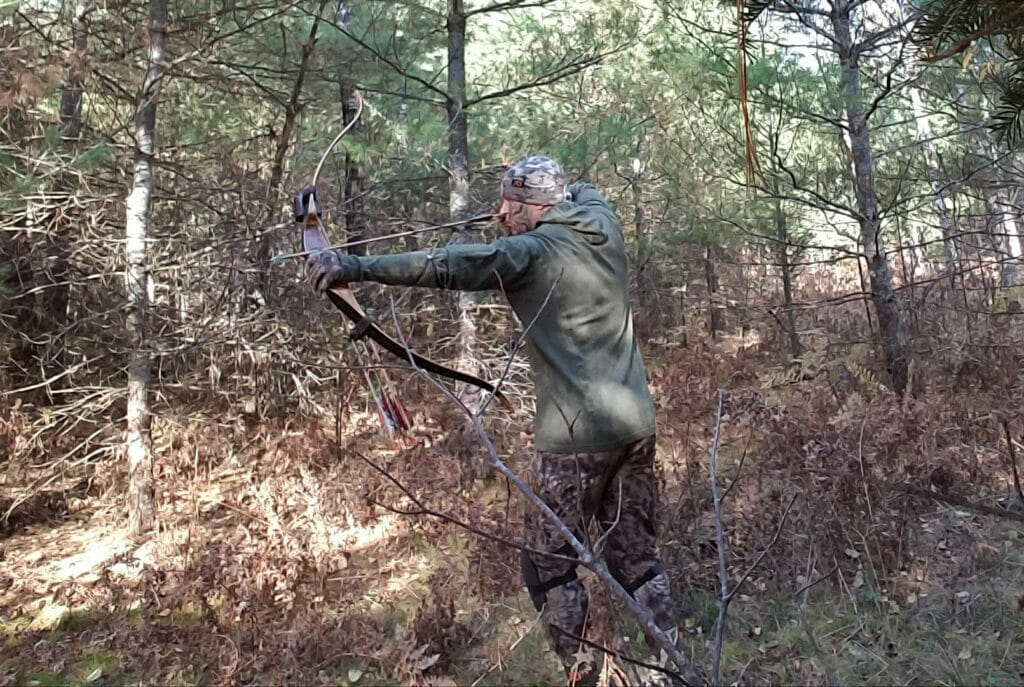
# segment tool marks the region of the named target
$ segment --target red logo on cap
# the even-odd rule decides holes
[[[520,188],[524,186],[524,181],[521,179],[513,179],[511,183],[512,187],[518,187]]]

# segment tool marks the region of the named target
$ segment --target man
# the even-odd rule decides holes
[[[584,182],[567,186],[564,169],[549,157],[533,156],[510,167],[502,178],[500,219],[509,235],[490,243],[453,245],[431,250],[364,258],[327,250],[309,257],[307,267],[310,282],[321,293],[333,284],[367,280],[388,284],[471,291],[502,290],[524,327],[536,398],[535,438],[536,462],[530,477],[534,490],[584,543],[589,522],[596,518],[601,530],[600,546],[611,573],[652,615],[657,625],[675,638],[675,616],[666,572],[659,561],[656,542],[655,414],[629,308],[627,261],[622,227],[597,188]],[[543,614],[552,644],[568,668],[576,665],[587,616],[587,593],[577,576],[574,550],[542,514],[534,509],[525,519],[526,548],[562,557],[522,553],[523,574],[533,603]],[[593,672],[592,665],[577,665],[577,674]]]

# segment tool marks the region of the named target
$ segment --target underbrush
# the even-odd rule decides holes
[[[1024,673],[1024,619],[1019,610],[1024,591],[1020,546],[1024,528],[1004,523],[980,523],[971,515],[950,510],[929,515],[922,524],[933,530],[943,529],[949,543],[945,552],[936,552],[944,561],[887,577],[879,569],[859,578],[833,574],[803,594],[801,590],[810,580],[799,576],[787,586],[772,584],[761,593],[751,593],[732,605],[724,654],[723,681],[727,684],[827,684],[830,670],[838,684],[955,684],[1018,685]],[[696,594],[685,645],[694,656],[706,655],[712,650],[709,634],[715,620],[717,597],[707,592]],[[973,535],[998,551],[979,550],[974,538],[952,536],[956,528],[977,530]],[[979,568],[979,557],[988,560]]]
[[[164,418],[154,429],[159,457],[159,530],[145,542],[129,541],[121,531],[124,472],[118,460],[90,464],[84,488],[78,473],[47,487],[61,503],[33,517],[28,489],[41,475],[27,471],[22,485],[7,481],[10,502],[22,501],[6,534],[0,589],[4,645],[0,684],[544,684],[556,683],[561,675],[521,586],[515,551],[523,505],[515,491],[483,466],[456,457],[448,436],[462,423],[458,413],[427,398],[406,398],[419,414],[415,439],[402,446],[383,438],[356,409],[336,418],[256,420],[229,411]],[[1024,666],[1022,523],[1007,443],[1021,438],[1017,358],[979,328],[971,346],[949,346],[915,369],[915,393],[900,399],[885,388],[884,374],[861,345],[838,345],[851,332],[837,326],[808,334],[802,356],[788,361],[746,338],[688,336],[686,346],[656,343],[647,354],[659,415],[659,464],[666,482],[662,496],[663,553],[675,582],[686,650],[707,670],[718,603],[718,561],[707,460],[714,438],[718,388],[723,390],[718,483],[725,493],[728,574],[733,583],[750,573],[731,606],[723,652],[723,680],[729,684],[826,683],[830,672],[840,684],[1019,684]],[[640,634],[607,595],[594,588],[594,639],[641,659]],[[489,418],[503,456],[521,473],[529,460],[526,416]],[[12,407],[1,441],[46,454],[22,435],[33,419]],[[463,524],[491,534],[492,540],[469,534]],[[987,375],[970,376],[969,365],[984,367]]]

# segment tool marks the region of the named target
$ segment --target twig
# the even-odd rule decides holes
[[[608,537],[614,530],[620,522],[622,502],[622,479],[617,479],[618,487],[617,507],[615,519],[611,524],[601,535],[595,543],[593,547],[594,551],[600,553],[602,550],[605,542]]]
[[[742,473],[742,470],[749,451],[750,444],[753,438],[753,432],[748,437],[743,453],[737,465],[735,476],[726,489],[725,489],[722,494],[723,503],[738,482]]]
[[[793,595],[794,597],[798,597],[829,578],[840,568],[836,564],[829,572],[806,584],[797,590]]]
[[[784,510],[779,523],[771,540],[759,554],[755,560],[740,577],[728,594],[727,601],[731,602],[732,598],[736,595],[746,581],[761,562],[771,550],[777,542],[781,534],[783,526],[788,518],[788,516],[800,494],[794,494]]]
[[[660,672],[678,680],[684,680],[683,676],[676,672],[659,665],[650,663],[633,658],[622,652],[570,632],[556,626],[553,626],[556,631],[578,642],[603,653],[640,667]]]
[[[1003,419],[1002,426],[1007,445],[1015,489],[1017,493],[1020,505],[1024,508],[1024,492],[1022,492],[1021,482],[1017,464],[1015,448],[1014,443],[1012,439],[1007,421]]]
[[[476,409],[471,409],[450,390],[434,377],[418,366],[412,356],[412,352],[399,321],[394,298],[391,298],[390,309],[397,337],[409,354],[409,365],[424,378],[452,400],[469,416],[476,418],[486,410],[500,391],[506,379],[511,372],[512,364],[527,334],[546,307],[565,270],[563,270],[552,284],[533,319],[527,325],[507,357],[506,365],[499,378],[493,385],[492,389]]]
[[[102,359],[102,356],[97,356],[90,359],[84,360],[72,366],[66,368],[59,373],[53,376],[36,383],[26,386],[14,389],[0,391],[0,396],[11,396],[24,393],[39,388],[48,386],[62,378],[71,375],[80,369]]]
[[[409,516],[430,516],[453,524],[481,537],[507,546],[514,549],[540,555],[547,555],[553,558],[558,558],[575,562],[577,558],[558,554],[550,554],[516,543],[447,514],[432,509],[425,505],[409,488],[383,468],[358,451],[351,452],[397,487],[405,496],[411,500],[418,510],[400,509],[370,498],[371,503],[395,514]]]
[[[949,506],[955,506],[981,514],[989,515],[1019,522],[1024,522],[1024,514],[973,502],[961,497],[951,494],[940,494],[921,487],[905,484],[895,484],[868,477],[869,483],[878,488],[885,489],[923,498],[927,498]],[[809,467],[804,470],[813,474],[819,474],[839,478],[856,478],[858,475],[827,469]]]
[[[648,634],[658,643],[675,665],[682,677],[683,682],[689,685],[699,684],[701,680],[690,663],[666,632],[657,626],[649,612],[614,578],[602,561],[593,554],[541,498],[512,471],[502,461],[482,424],[479,414],[471,414],[473,423],[494,467],[506,477],[556,528],[579,556],[579,563],[592,571],[606,587],[610,589],[627,607]]]
[[[861,426],[858,444],[858,459],[862,482],[869,519],[873,525],[875,521],[865,473],[863,459],[863,438],[867,420],[866,417]]]
[[[798,615],[802,627],[825,672],[830,687],[841,687],[835,673],[815,637],[806,615],[806,593],[812,588],[830,577],[840,568],[837,564],[832,570],[800,588],[793,596],[797,604]]]
[[[937,54],[919,58],[920,62],[933,63],[965,51],[974,41],[999,33],[999,26],[1010,26],[1012,22],[1024,13],[1024,5],[1020,5],[1001,17],[992,17],[990,21],[974,32],[966,36],[949,48]]]
[[[716,622],[711,679],[711,686],[715,687],[719,684],[721,657],[723,647],[725,624],[730,596],[728,582],[728,572],[726,560],[726,543],[722,513],[722,503],[717,484],[716,475],[724,392],[719,388],[714,437],[709,459],[709,469],[715,519],[721,597],[718,617]]]
[[[753,572],[778,541],[785,523],[798,497],[798,493],[793,495],[783,513],[772,538],[753,562],[730,589],[728,577],[727,554],[727,546],[722,508],[723,495],[719,491],[717,483],[717,461],[721,432],[721,422],[724,394],[723,390],[719,388],[714,437],[709,457],[709,470],[714,509],[718,555],[720,587],[719,613],[716,622],[713,652],[713,664],[711,678],[711,687],[717,687],[720,679],[721,656],[724,644],[725,629],[729,605]]]
[[[264,519],[245,510],[226,501],[218,500],[210,502],[214,505],[222,506],[237,513],[245,516],[262,525],[268,529],[271,525]]]
[[[509,656],[515,649],[533,630],[540,618],[539,614],[529,626],[509,647],[504,656]],[[476,687],[485,678],[496,669],[500,668],[503,657],[498,657],[500,658],[475,680],[470,687]]]

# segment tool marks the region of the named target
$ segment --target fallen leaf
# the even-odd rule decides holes
[[[28,629],[31,631],[50,631],[57,630],[64,621],[70,615],[70,609],[66,606],[59,604],[44,603],[41,609],[29,624]]]
[[[958,660],[964,661],[968,660],[972,658],[972,652],[970,647],[963,648],[957,656]]]
[[[436,663],[440,657],[440,653],[422,657],[415,663],[414,668],[420,672],[425,671]]]

